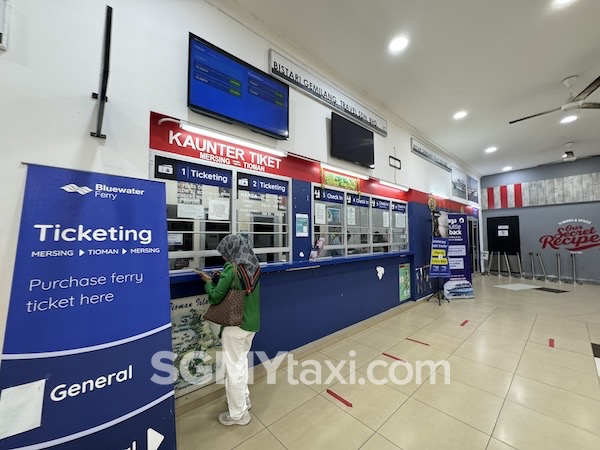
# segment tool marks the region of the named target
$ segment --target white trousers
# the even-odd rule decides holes
[[[248,381],[249,376],[248,367],[248,355],[255,332],[248,332],[236,326],[232,327],[224,327],[222,332],[221,339],[223,350],[223,362],[225,373],[225,384],[226,394],[230,417],[235,420],[240,419],[247,410],[246,398],[249,396]]]

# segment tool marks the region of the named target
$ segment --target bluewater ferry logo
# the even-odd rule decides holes
[[[87,186],[79,186],[73,183],[70,183],[59,188],[70,193],[79,193],[81,196],[94,192],[94,197],[112,200],[116,200],[117,196],[121,194],[136,196],[143,196],[145,192],[143,189],[129,188],[117,186],[111,186],[100,183],[95,184],[95,188],[93,189]]]
[[[70,193],[79,193],[80,195],[84,195],[88,194],[93,191],[92,189],[86,186],[82,186],[80,187],[73,183],[62,186],[61,189],[63,190]]]

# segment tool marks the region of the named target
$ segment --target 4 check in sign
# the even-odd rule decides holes
[[[29,165],[0,374],[0,449],[116,449],[175,449],[173,386],[153,383],[152,357],[158,352],[171,350],[166,218],[164,185],[158,182],[33,165]]]

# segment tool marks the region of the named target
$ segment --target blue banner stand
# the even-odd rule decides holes
[[[172,380],[156,382],[154,362],[160,352],[171,352],[171,344],[165,191],[163,183],[158,182],[34,165],[29,165],[0,373],[0,449],[74,449],[157,450],[176,449]]]
[[[440,307],[442,298],[449,302],[448,298],[444,296],[443,285],[440,287],[440,280],[444,278],[450,278],[451,274],[448,253],[447,213],[432,210],[432,238],[429,277],[436,279],[436,286],[435,291],[425,300],[429,301],[432,297],[437,296]]]
[[[451,274],[450,280],[444,283],[444,297],[447,299],[463,299],[475,297],[472,285],[471,266],[471,261],[469,255],[469,244],[467,226],[467,218],[466,214],[458,213],[448,213],[448,257]]]

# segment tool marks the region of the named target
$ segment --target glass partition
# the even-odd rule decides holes
[[[370,244],[373,242],[371,236],[370,201],[369,197],[346,193],[346,200],[347,231],[348,247],[348,255],[364,254],[372,252]]]
[[[344,194],[343,192],[315,187],[313,191],[313,220],[314,242],[321,241],[322,248],[319,256],[340,257],[346,255],[344,229],[345,229],[344,214]]]
[[[237,213],[236,232],[246,237],[250,243],[260,262],[286,262],[290,260],[289,246],[288,205],[289,184],[287,181],[257,176],[238,172],[237,191],[235,206]]]
[[[392,218],[391,222],[392,230],[392,251],[405,251],[409,249],[408,232],[407,205],[406,203],[392,202]]]
[[[154,177],[163,180],[166,186],[169,265],[171,271],[188,270],[192,268],[222,267],[223,261],[216,248],[221,239],[232,232],[242,235],[247,239],[261,262],[278,262],[290,260],[289,217],[288,208],[289,182],[285,180],[263,177],[154,155]]]
[[[373,199],[371,206],[372,206],[371,213],[373,225],[372,228],[372,232],[373,252],[389,252],[390,250],[391,233],[390,222],[390,201],[381,199]]]
[[[335,257],[404,251],[408,249],[407,204],[382,198],[372,198],[368,196],[339,190],[327,189],[314,184],[313,189],[313,237],[315,245],[319,244],[322,248],[316,257]]]

